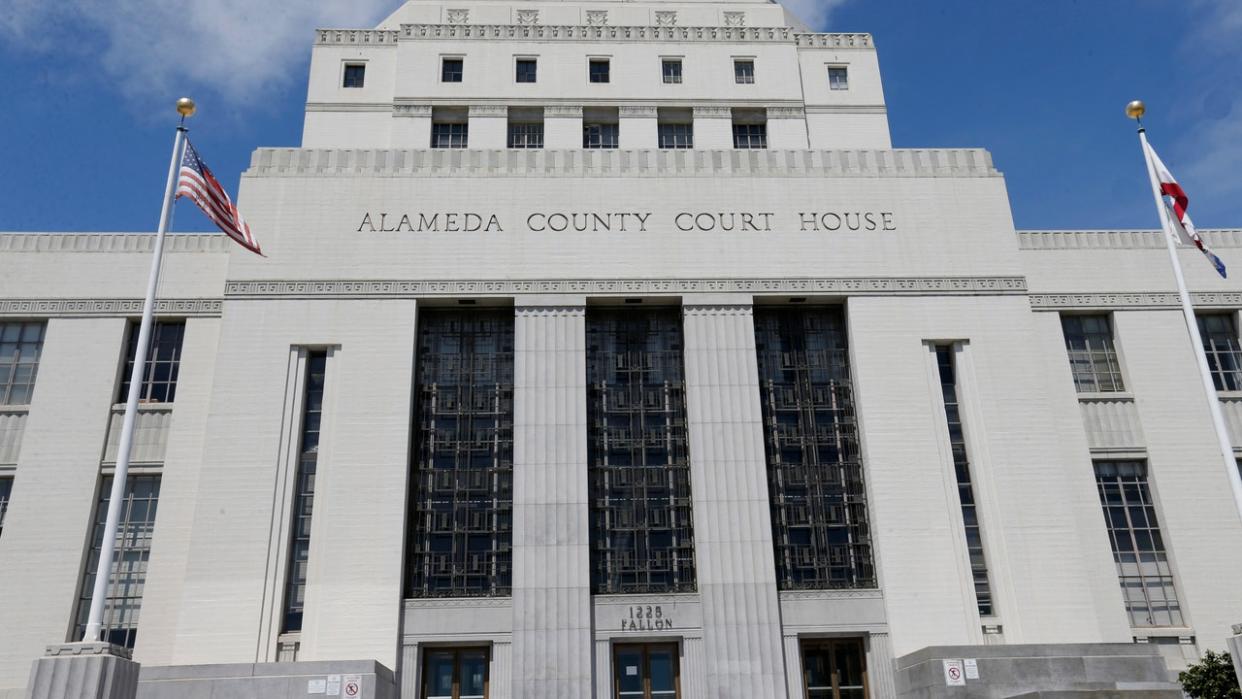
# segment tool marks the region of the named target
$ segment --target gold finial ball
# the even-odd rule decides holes
[[[184,97],[177,100],[176,107],[178,113],[185,117],[189,117],[194,115],[196,111],[196,103],[190,98]]]
[[[1139,119],[1144,116],[1146,109],[1144,102],[1140,100],[1135,100],[1127,103],[1125,110],[1127,116],[1132,119]]]

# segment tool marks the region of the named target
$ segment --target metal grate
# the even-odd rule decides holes
[[[1238,334],[1231,314],[1201,314],[1196,317],[1206,357],[1216,390],[1221,391],[1242,391],[1242,350],[1239,346]]]
[[[162,403],[174,401],[185,327],[185,323],[157,321],[152,324],[150,341],[143,373],[140,395],[140,402]],[[130,335],[126,355],[126,362],[122,375],[122,381],[116,402],[123,403],[127,401],[132,371],[137,348],[140,325],[134,322],[130,327]]]
[[[408,595],[412,597],[500,596],[510,594],[513,449],[513,360],[514,322],[512,310],[500,311],[426,311],[419,314],[415,462],[411,482],[411,510]]]
[[[0,323],[0,405],[24,405],[29,403],[34,385],[45,332],[45,322],[16,322]]]
[[[309,554],[318,449],[321,424],[327,354],[323,352],[312,352],[307,355],[300,455],[296,477],[290,550],[287,575],[283,632],[301,631],[302,626]]]
[[[116,537],[114,553],[103,615],[102,640],[130,648],[134,647],[153,536],[160,485],[160,476],[128,476]],[[105,476],[101,483],[91,547],[85,568],[79,599],[76,638],[81,639],[85,631],[102,543],[113,476]]]
[[[994,615],[994,605],[982,537],[982,532],[973,488],[972,477],[961,416],[954,359],[954,346],[942,345],[935,348],[952,456],[955,472],[967,546],[978,610],[981,616]]]
[[[861,456],[859,448],[843,312],[832,308],[757,308],[754,315],[771,511],[778,583],[781,589],[867,588],[876,586]]]
[[[1061,318],[1066,347],[1077,392],[1120,392],[1125,390],[1108,315],[1066,315]]]
[[[592,584],[596,593],[643,593],[689,591],[696,589],[680,314],[676,309],[592,310],[587,314],[588,456],[591,498]]]

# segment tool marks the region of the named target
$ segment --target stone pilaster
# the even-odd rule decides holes
[[[590,580],[586,421],[585,310],[583,297],[547,297],[520,301],[516,310],[514,410],[513,599],[512,686],[514,699],[580,699],[592,697],[592,625]]]

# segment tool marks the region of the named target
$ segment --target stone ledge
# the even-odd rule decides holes
[[[109,656],[127,659],[132,658],[132,650],[106,642],[71,642],[46,646],[45,656],[50,657],[99,656]]]

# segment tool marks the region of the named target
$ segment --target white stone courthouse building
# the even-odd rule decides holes
[[[1159,231],[1015,231],[1003,175],[985,150],[892,149],[874,37],[814,32],[778,4],[740,0],[409,0],[377,28],[316,31],[301,148],[259,148],[240,180],[239,205],[268,256],[253,256],[219,235],[177,234],[169,240],[105,620],[105,640],[130,648],[142,667],[138,697],[371,697],[411,699],[886,699],[896,697],[1007,697],[1061,689],[1177,697],[1168,675],[1224,642],[1242,615],[1242,522],[1233,505],[1193,353],[1206,352],[1235,444],[1242,446],[1242,283],[1220,279],[1195,250],[1181,252],[1205,342],[1191,347]],[[0,233],[0,697],[25,697],[33,663],[51,645],[82,639],[153,238],[152,234]],[[1225,261],[1242,270],[1242,230],[1205,232]]]

